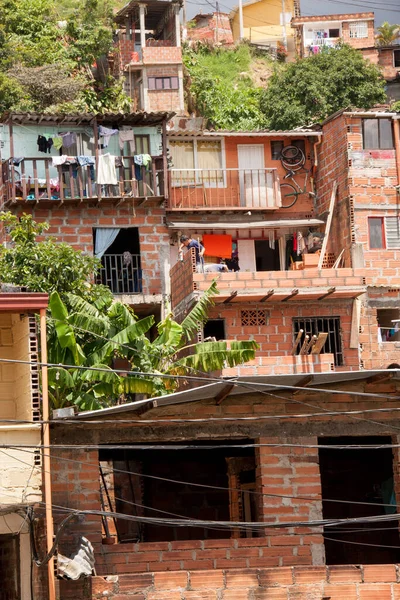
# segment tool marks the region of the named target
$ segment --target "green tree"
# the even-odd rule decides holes
[[[386,20],[381,26],[377,28],[378,33],[375,37],[377,45],[382,46],[389,46],[394,44],[398,40],[400,29],[400,25],[396,24],[389,24]]]
[[[55,409],[66,405],[75,405],[84,410],[109,406],[127,398],[130,394],[139,393],[156,396],[173,392],[178,388],[179,382],[174,376],[183,376],[220,370],[226,364],[233,366],[253,359],[257,345],[254,341],[190,343],[200,324],[204,323],[214,295],[218,293],[214,281],[180,325],[171,314],[157,325],[158,335],[152,342],[147,335],[154,324],[154,316],[138,320],[130,308],[123,304],[106,302],[94,304],[72,294],[67,295],[70,311],[55,291],[50,297],[51,316],[48,329],[48,342],[49,362],[75,366],[80,368],[53,367],[49,371],[49,391]],[[125,358],[127,365],[128,376],[123,377],[111,369],[115,357]],[[173,377],[164,379],[163,373]]]
[[[48,223],[38,223],[34,221],[31,215],[24,214],[19,218],[9,212],[0,213],[0,221],[6,226],[12,241],[11,247],[0,246],[0,270],[2,282],[27,287],[30,291],[51,293],[56,290],[63,296],[67,293],[71,292],[93,300],[103,297],[111,298],[111,292],[103,286],[98,286],[92,283],[93,277],[100,265],[100,261],[94,257],[86,255],[64,243],[58,243],[52,238],[48,238],[42,241],[37,240],[49,227]]]
[[[322,121],[331,114],[346,107],[370,108],[377,103],[385,101],[385,82],[378,68],[365,60],[360,52],[346,45],[335,48],[330,48],[314,56],[281,66],[275,72],[270,79],[261,99],[261,108],[266,118],[267,126],[272,129],[289,129]]]

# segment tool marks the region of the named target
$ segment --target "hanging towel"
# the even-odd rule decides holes
[[[273,250],[275,249],[275,231],[273,230],[269,230],[268,234],[269,236],[269,248]]]
[[[210,256],[224,258],[232,258],[232,239],[231,235],[215,234],[217,235],[204,234],[202,237],[202,243],[205,248],[205,255]]]
[[[65,132],[58,134],[61,136],[62,140],[62,146],[66,148],[70,147],[76,143],[76,133],[74,132]]]
[[[104,185],[110,184],[111,185],[117,185],[118,182],[117,177],[115,165],[115,156],[108,153],[98,157],[97,182],[97,184]]]
[[[52,159],[52,166],[58,166],[66,163],[68,156],[66,155],[63,155],[59,156],[53,156]]]
[[[134,156],[134,162],[136,165],[148,167],[151,161],[151,156],[148,154],[140,154]]]
[[[57,136],[53,137],[53,143],[54,147],[56,150],[60,150],[62,148],[63,144],[63,138],[60,136]]]
[[[120,150],[123,150],[125,142],[129,143],[131,153],[134,154],[135,150],[135,146],[134,133],[133,129],[127,130],[120,130],[119,133],[119,144]]]

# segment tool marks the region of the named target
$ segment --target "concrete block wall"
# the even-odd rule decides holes
[[[167,90],[150,90],[149,88],[148,93],[149,111],[166,111],[181,112],[180,105],[180,94],[179,89]],[[179,68],[177,64],[164,64],[160,66],[154,65],[146,67],[147,77],[179,77]],[[157,48],[150,48],[151,50],[155,50]],[[180,81],[180,85],[182,85],[182,81]]]
[[[332,354],[320,354],[322,355],[285,356],[258,356],[253,360],[234,368],[226,368],[222,370],[222,376],[226,377],[264,375],[274,375],[327,372],[335,370],[334,357]]]
[[[28,205],[14,211],[18,214],[24,212],[32,214],[36,221],[49,221],[50,227],[46,234],[55,238],[60,242],[65,242],[77,249],[91,255],[94,253],[93,238],[93,229],[97,227],[137,227],[139,231],[139,238],[143,279],[143,294],[152,295],[162,293],[162,280],[160,250],[164,249],[169,255],[169,234],[164,222],[164,210],[159,203],[149,201],[145,207],[136,207],[129,200],[120,205],[103,203],[99,206],[84,205],[70,206],[56,206],[52,208],[35,208]]]
[[[0,367],[0,412],[2,418],[32,419],[31,387],[32,382],[29,365],[25,364],[12,364],[2,363]],[[3,359],[30,360],[29,329],[28,317],[22,317],[18,314],[0,314],[0,354]]]

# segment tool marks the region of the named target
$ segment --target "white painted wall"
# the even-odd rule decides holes
[[[42,501],[41,483],[42,481],[41,474],[41,467],[34,464],[34,448],[30,448],[29,452],[20,450],[14,448],[10,448],[0,452],[0,505],[9,505],[30,502]],[[2,444],[13,446],[21,446],[25,445],[38,446],[38,451],[41,441],[41,429],[39,424],[35,425],[28,425],[0,426],[0,436]]]

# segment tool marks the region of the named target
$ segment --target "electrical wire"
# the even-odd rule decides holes
[[[259,492],[255,490],[246,490],[246,492],[252,495],[264,497],[283,498],[298,500],[303,500],[313,502],[323,502],[344,504],[357,505],[377,506],[381,507],[400,508],[400,505],[367,502],[336,499],[324,499],[307,496],[299,496],[279,494],[273,494],[266,492]],[[228,492],[233,491],[240,492],[244,491],[240,488],[221,486],[214,486],[207,484],[203,484],[172,479],[115,468],[111,468],[105,474],[120,473],[125,474],[172,483],[180,485],[185,485]],[[74,459],[69,459],[58,455],[55,459],[75,463],[86,466],[84,467],[88,469],[97,469],[97,466],[92,463],[88,463]],[[0,450],[0,452],[4,452],[4,450]],[[107,470],[103,468],[103,472]]]

